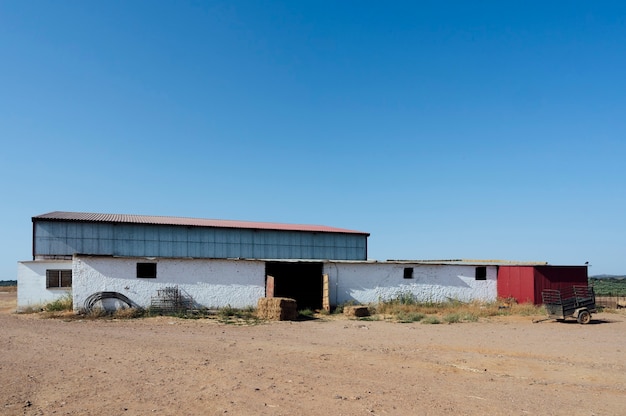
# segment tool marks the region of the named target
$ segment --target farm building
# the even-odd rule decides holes
[[[545,289],[560,289],[570,287],[573,285],[581,285],[586,286],[588,283],[587,266],[567,266],[545,265],[504,265],[499,268],[498,275],[498,296],[502,298],[513,298],[522,303],[528,302],[538,305],[542,303],[542,297],[541,292]]]
[[[346,302],[372,303],[408,294],[420,300],[437,302],[449,299],[495,301],[499,293],[497,282],[503,266],[548,267],[545,263],[527,264],[487,261],[375,261],[366,259],[368,233],[324,226],[129,215],[54,212],[33,217],[33,260],[18,262],[18,309],[48,303],[71,292],[76,310],[92,302],[97,294],[116,293],[117,299],[103,301],[107,307],[118,307],[120,301],[144,307],[153,305],[175,289],[177,296],[198,306],[210,308],[255,306],[261,297],[287,297],[296,299],[299,308],[326,309]]]

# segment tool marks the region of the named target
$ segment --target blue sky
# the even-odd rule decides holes
[[[626,274],[626,79],[626,2],[317,1],[0,1],[0,190],[1,200],[0,279],[15,279],[17,261],[31,259],[32,216],[55,210],[195,217],[328,225],[370,232],[369,257],[376,259],[484,259],[539,260],[557,264],[591,264],[590,274]]]

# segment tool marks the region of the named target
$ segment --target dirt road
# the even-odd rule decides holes
[[[510,317],[472,323],[445,325],[406,324],[341,319],[270,323],[254,326],[225,325],[213,320],[185,320],[164,317],[132,320],[43,320],[34,315],[12,315],[9,294],[0,294],[0,413],[4,415],[439,415],[626,415],[626,316],[606,313],[594,315],[595,321],[588,325],[550,322],[532,323],[532,317]]]

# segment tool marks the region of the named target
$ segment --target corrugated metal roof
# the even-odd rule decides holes
[[[88,213],[55,211],[33,217],[32,221],[41,220],[64,221],[91,222],[116,223],[139,224],[169,225],[200,227],[255,229],[318,232],[352,234],[356,234],[369,236],[371,234],[358,231],[318,225],[289,224],[277,223],[225,220],[178,217],[158,216],[115,214]]]
[[[548,263],[544,261],[522,261],[508,260],[486,259],[459,259],[437,260],[395,260],[391,259],[386,262],[397,263],[433,264],[436,265],[487,265],[510,266],[537,266],[548,265]]]

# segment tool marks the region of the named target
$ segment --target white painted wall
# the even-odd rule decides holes
[[[212,308],[229,306],[239,308],[257,305],[258,299],[265,296],[265,261],[243,260],[158,259],[132,258],[96,257],[76,255],[73,264],[73,293],[75,310],[82,308],[86,299],[95,292],[106,291],[119,292],[143,307],[149,306],[158,289],[175,286],[191,295],[195,302],[205,307]],[[136,266],[138,262],[157,262],[157,278],[136,278]]]
[[[73,261],[31,261],[18,263],[18,310],[31,306],[48,303],[66,294],[68,289],[46,289],[46,269],[72,268],[73,274],[73,286],[72,291],[75,310],[81,309],[88,296],[101,291],[113,291],[123,294],[139,305],[147,307],[159,289],[175,286],[192,296],[198,304],[208,308],[216,308],[228,306],[239,308],[257,305],[258,299],[265,296],[265,262],[257,260],[197,259],[162,259],[99,257],[76,255]],[[497,297],[497,266],[487,266],[487,280],[475,280],[475,265],[433,265],[384,262],[325,262],[323,271],[330,276],[330,304],[334,306],[347,302],[366,304],[387,300],[409,293],[420,301],[440,302],[452,299],[463,301],[479,300],[486,301],[495,301]],[[136,266],[138,262],[157,262],[157,279],[136,278]],[[413,279],[403,279],[405,267],[414,267]]]
[[[410,293],[419,301],[445,302],[452,299],[462,301],[480,300],[485,301],[495,301],[497,297],[497,266],[487,266],[487,280],[475,280],[475,272],[476,266],[464,265],[432,265],[383,262],[384,263],[325,263],[323,272],[329,275],[331,305],[337,305],[347,302],[354,302],[363,304],[374,303],[395,298],[401,294]],[[404,279],[404,271],[405,267],[414,267],[413,279]]]
[[[67,293],[71,292],[71,288],[46,288],[46,269],[72,269],[72,260],[50,260],[48,261],[28,261],[18,262],[17,279],[18,284],[17,299],[17,311],[23,311],[31,307],[40,307],[66,295]]]

